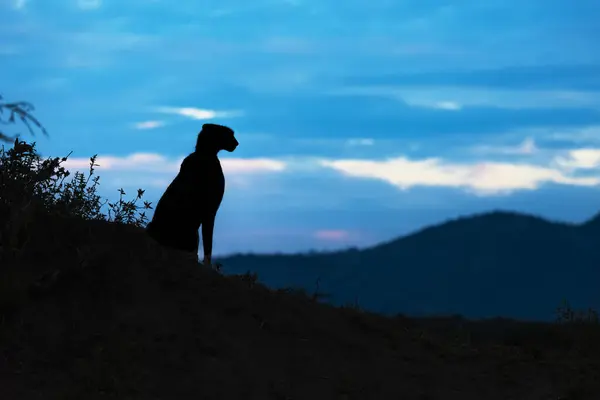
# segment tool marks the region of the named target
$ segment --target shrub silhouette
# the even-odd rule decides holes
[[[67,160],[70,154],[61,158],[56,157],[43,159],[35,149],[35,142],[31,143],[15,139],[13,147],[7,150],[3,144],[0,150],[0,220],[2,224],[0,231],[0,245],[4,251],[11,250],[18,250],[27,239],[29,223],[43,214],[61,217],[73,217],[88,220],[102,220],[140,226],[145,225],[147,218],[143,210],[151,208],[151,203],[143,201],[143,207],[137,204],[145,192],[139,189],[135,199],[127,201],[123,199],[125,192],[121,188],[119,201],[112,203],[102,199],[96,192],[100,177],[95,175],[97,154],[91,157],[89,171],[87,175],[77,171],[73,175],[61,165]],[[107,205],[107,213],[102,212],[105,205]]]

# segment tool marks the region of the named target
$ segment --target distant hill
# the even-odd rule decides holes
[[[442,314],[459,314],[473,318],[500,316],[516,318],[546,320],[554,318],[554,308],[565,298],[578,307],[600,307],[600,214],[580,225],[552,222],[538,217],[511,212],[497,211],[455,219],[373,247],[361,250],[353,249],[335,252],[286,255],[235,255],[219,259],[225,273],[256,272],[263,283],[275,287],[297,286],[312,292],[319,278],[319,290],[331,294],[330,301],[338,305],[357,303],[363,308],[387,314],[403,313],[413,315]]]

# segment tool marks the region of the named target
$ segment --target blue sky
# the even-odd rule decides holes
[[[552,219],[581,222],[600,209],[600,55],[598,51],[600,3],[596,0],[458,1],[322,0],[205,1],[127,0],[0,0],[0,62],[2,73],[0,92],[8,99],[32,101],[51,138],[36,137],[42,154],[55,157],[72,151],[70,168],[84,168],[90,156],[97,153],[103,194],[114,199],[120,186],[131,194],[139,187],[146,189],[146,199],[156,202],[178,169],[180,160],[193,149],[195,137],[202,124],[209,121],[231,125],[241,144],[235,153],[222,155],[228,188],[216,223],[215,253],[279,251],[285,252],[370,245],[456,216],[501,208],[538,214]]]

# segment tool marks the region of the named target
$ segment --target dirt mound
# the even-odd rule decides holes
[[[348,308],[334,308],[297,293],[270,290],[254,281],[253,275],[225,276],[204,268],[181,253],[164,250],[147,238],[141,229],[104,222],[74,220],[41,220],[19,254],[2,252],[2,318],[0,328],[0,387],[4,399],[85,399],[108,398],[131,399],[459,399],[593,399],[600,395],[600,360],[596,337],[584,346],[584,335],[598,335],[589,329],[498,321],[484,325],[459,319],[421,320],[402,318],[390,319]]]

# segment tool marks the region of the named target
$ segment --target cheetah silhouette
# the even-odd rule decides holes
[[[224,150],[232,153],[239,144],[231,128],[221,125],[207,123],[203,125],[198,135],[195,150],[183,160],[178,174],[167,188],[157,204],[151,221],[147,226],[146,230],[149,236],[164,246],[198,254],[199,246],[199,228],[202,227],[202,233],[204,256],[204,263],[211,263],[214,224],[216,215],[221,203],[225,189],[225,180],[221,165],[217,155],[219,151]]]

